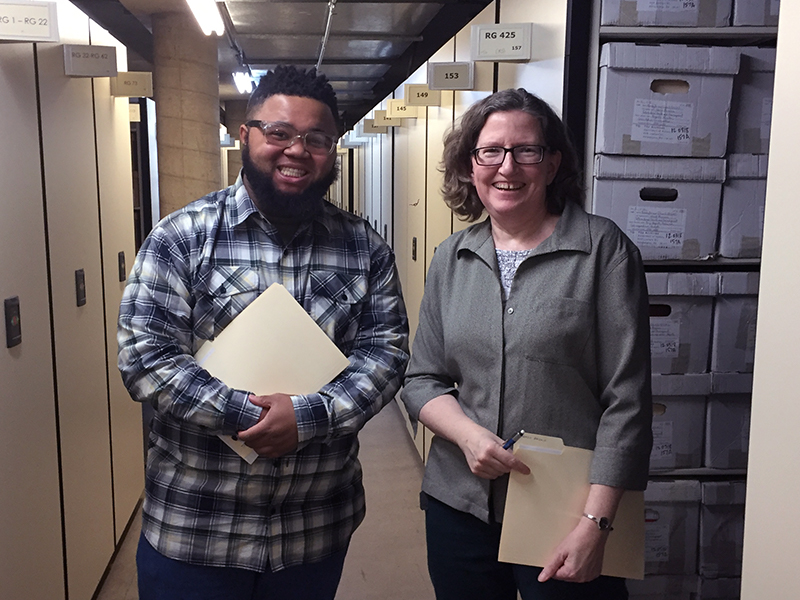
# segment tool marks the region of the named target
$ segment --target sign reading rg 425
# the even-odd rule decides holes
[[[471,54],[472,60],[487,61],[499,60],[518,61],[531,60],[532,23],[517,23],[515,24],[497,24],[477,25],[473,26],[471,40]]]
[[[484,34],[484,39],[516,39],[516,31],[499,31],[501,32],[493,31],[485,31]]]

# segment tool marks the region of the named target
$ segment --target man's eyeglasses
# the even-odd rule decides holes
[[[501,165],[504,161],[507,153],[511,153],[515,162],[522,165],[528,165],[541,163],[548,148],[540,145],[521,145],[509,148],[494,146],[483,147],[474,149],[471,153],[474,157],[477,164],[483,166],[496,166]]]
[[[312,154],[323,155],[332,153],[336,147],[338,138],[330,136],[321,132],[312,131],[301,134],[292,126],[282,123],[276,123],[257,120],[251,120],[244,123],[248,127],[258,127],[263,133],[268,144],[282,148],[286,148],[292,145],[298,140],[302,141],[305,149]]]

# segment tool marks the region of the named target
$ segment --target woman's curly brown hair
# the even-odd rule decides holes
[[[547,211],[553,214],[561,214],[567,201],[583,204],[584,193],[577,155],[563,122],[546,102],[522,88],[500,91],[473,104],[445,136],[443,159],[440,169],[444,174],[442,192],[445,202],[463,220],[470,222],[477,220],[483,213],[484,207],[471,180],[472,169],[472,152],[488,117],[494,112],[513,111],[523,111],[540,120],[548,152],[561,152],[561,163],[553,182],[547,186],[546,195]]]

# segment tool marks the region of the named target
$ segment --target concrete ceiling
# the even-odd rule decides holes
[[[246,97],[238,93],[233,83],[232,72],[248,68],[255,77],[278,64],[292,64],[309,69],[317,64],[323,44],[331,5],[330,30],[320,67],[336,89],[344,121],[349,128],[397,87],[437,50],[489,4],[491,0],[462,1],[458,0],[368,0],[226,0],[216,2],[226,24],[226,35],[219,38],[220,99],[225,100]],[[185,0],[71,0],[129,47],[131,70],[146,70],[152,67],[152,35],[150,31],[150,15],[160,12],[190,12]]]

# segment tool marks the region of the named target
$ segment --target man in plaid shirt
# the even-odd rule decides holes
[[[248,103],[247,122],[240,127],[243,169],[235,185],[202,198],[163,219],[145,241],[137,257],[122,300],[118,331],[118,364],[131,397],[155,407],[148,449],[142,531],[137,558],[140,598],[158,600],[230,598],[333,600],[350,538],[366,512],[356,436],[365,423],[396,395],[408,357],[408,326],[392,251],[367,222],[328,204],[322,197],[336,177],[335,152],[340,126],[335,93],[323,75],[280,66],[263,77]],[[290,396],[281,393],[264,396],[228,387],[199,366],[192,356],[206,340],[213,339],[253,300],[273,282],[282,283],[349,359],[349,367],[316,394]],[[217,434],[236,435],[260,456],[250,465],[221,441]]]

